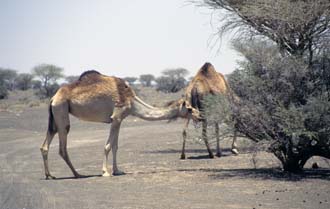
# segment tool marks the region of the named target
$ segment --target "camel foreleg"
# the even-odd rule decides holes
[[[121,175],[125,174],[125,173],[119,170],[117,164],[117,157],[118,143],[118,139],[121,122],[121,121],[114,120],[111,127],[110,140],[110,145],[112,150],[113,158],[113,175]]]
[[[102,167],[103,176],[110,176],[109,172],[108,171],[108,157],[110,150],[112,150],[113,158],[113,175],[121,175],[125,174],[125,173],[119,170],[117,164],[117,159],[118,141],[119,133],[122,120],[123,120],[125,116],[126,118],[127,112],[125,108],[115,108],[111,117],[111,123],[112,121],[109,137],[105,145],[104,150],[103,169]]]
[[[210,148],[209,143],[207,137],[207,122],[205,121],[203,121],[202,128],[202,137],[206,146],[210,158],[214,158],[214,156],[212,150]]]
[[[233,138],[231,152],[234,154],[238,155],[239,153],[237,146],[236,139],[237,141],[237,130],[235,127],[234,133],[234,137]]]
[[[184,127],[182,134],[183,138],[183,143],[182,148],[181,159],[185,159],[186,158],[185,153],[185,147],[187,135],[187,130],[190,120],[191,119],[187,119],[187,120]]]
[[[117,159],[116,159],[118,147],[118,139],[121,122],[119,120],[115,119],[113,119],[112,123],[109,137],[105,145],[104,150],[103,169],[102,167],[103,176],[110,176],[109,172],[108,171],[108,156],[110,151],[112,150],[113,158],[113,175],[116,175],[125,174],[119,170],[117,166]]]
[[[222,155],[220,147],[220,141],[219,128],[219,124],[217,123],[215,123],[215,127],[216,141],[216,155],[217,157],[221,157]]]
[[[102,173],[103,173],[102,175],[106,177],[106,176],[110,176],[109,172],[108,171],[108,156],[111,149],[110,138],[110,134],[109,137],[105,145],[104,150],[104,156],[103,160]]]

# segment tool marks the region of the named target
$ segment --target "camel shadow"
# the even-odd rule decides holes
[[[199,160],[210,159],[206,149],[186,149],[185,151],[186,155],[190,155],[187,158],[187,159],[192,160]],[[164,150],[158,150],[150,151],[146,151],[143,153],[152,154],[176,154],[180,155],[181,154],[181,150],[175,149],[166,149]],[[223,148],[225,149],[221,149],[221,153],[222,153],[220,158],[225,157],[233,156],[234,154],[232,153],[230,148]],[[240,150],[240,153],[243,154],[247,153],[250,151],[246,149],[241,150],[243,151]],[[215,149],[211,149],[214,154],[215,155],[216,151]],[[214,156],[214,158],[218,158],[217,156]]]
[[[182,149],[166,149],[162,150],[146,151],[143,153],[150,154],[177,154],[175,153],[181,154]],[[207,153],[207,150],[205,149],[185,149],[185,153],[194,154]],[[231,155],[231,149],[229,148],[221,148],[221,153],[222,151],[223,156]],[[247,153],[251,150],[249,149],[239,149],[240,153],[245,154],[243,153]],[[215,149],[211,149],[214,154],[216,150]]]
[[[204,155],[191,156],[187,157],[187,159],[192,160],[198,160],[209,159],[213,159],[211,158],[210,158],[208,154]],[[218,158],[227,157],[233,155],[230,151],[230,154],[229,152],[223,153],[223,151],[220,157],[219,157],[215,155],[214,158]]]
[[[77,178],[73,176],[67,177],[57,177],[53,179],[40,179],[43,180],[56,180],[54,181],[59,180],[74,180],[85,179],[98,177],[102,177],[102,175],[100,174],[96,174],[98,175],[82,175],[81,177]]]
[[[180,169],[176,171],[189,172],[204,172],[208,173],[210,178],[218,180],[224,180],[229,178],[244,179],[248,178],[253,179],[267,180],[290,181],[300,181],[306,179],[319,179],[326,180],[330,181],[330,169],[305,169],[300,173],[297,174],[285,172],[279,168],[261,168],[253,169],[255,168],[239,169],[207,169],[201,168],[203,169]]]

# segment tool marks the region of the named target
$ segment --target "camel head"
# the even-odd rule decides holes
[[[193,108],[189,102],[183,99],[178,99],[180,100],[173,101],[168,103],[166,106],[170,107],[171,106],[177,106],[175,107],[179,108],[179,112],[178,117],[184,118],[188,118],[193,120],[193,121],[197,122],[202,120],[201,115],[198,109]]]

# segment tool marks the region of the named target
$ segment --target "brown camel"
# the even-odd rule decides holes
[[[200,69],[196,75],[189,84],[185,92],[186,101],[190,103],[192,107],[198,109],[200,112],[203,108],[203,97],[210,94],[215,95],[224,94],[222,95],[232,96],[230,89],[224,77],[221,73],[216,72],[212,64],[206,62]],[[202,138],[207,148],[208,153],[210,158],[215,158],[210,148],[207,137],[207,120],[203,117],[202,124]],[[183,132],[183,144],[182,148],[181,159],[185,159],[185,147],[187,134],[186,132],[191,118],[187,118]],[[219,139],[219,124],[217,123],[215,124],[216,142],[216,156],[220,157],[221,153]],[[236,131],[235,129],[231,150],[234,154],[238,154],[237,146],[236,141]]]
[[[74,168],[69,158],[67,150],[67,136],[70,130],[69,113],[83,120],[96,122],[111,123],[111,128],[110,135],[105,145],[104,152],[103,169],[103,176],[109,176],[108,167],[108,154],[112,148],[113,158],[113,175],[120,175],[124,173],[118,169],[117,164],[116,155],[118,147],[118,138],[120,126],[123,119],[129,115],[133,115],[146,120],[166,120],[178,117],[187,117],[197,121],[199,118],[199,112],[182,99],[166,108],[155,108],[147,104],[137,97],[132,88],[122,79],[103,75],[96,71],[87,71],[80,76],[79,80],[71,84],[66,85],[60,88],[50,101],[49,110],[49,123],[46,138],[40,149],[43,157],[46,179],[55,177],[50,174],[48,166],[48,152],[50,144],[55,134],[58,133],[59,137],[59,153],[70,168],[76,178],[82,177]]]

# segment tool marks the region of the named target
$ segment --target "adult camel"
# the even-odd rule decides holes
[[[206,62],[199,70],[192,80],[188,85],[185,92],[185,100],[191,104],[193,108],[195,108],[202,112],[203,108],[203,98],[208,95],[225,95],[230,98],[234,98],[226,81],[224,77],[221,73],[216,72],[216,71],[212,64]],[[213,153],[210,148],[207,136],[207,122],[206,118],[203,118],[202,123],[202,138],[206,146],[210,158],[214,158]],[[185,124],[182,134],[183,136],[183,143],[182,148],[181,159],[185,159],[185,148],[187,133],[187,129],[191,118],[187,118]],[[215,122],[216,144],[216,156],[220,157],[221,155],[220,145],[219,138],[219,124]],[[231,149],[232,153],[237,154],[239,153],[237,147],[236,141],[237,137],[236,130],[235,130]]]
[[[70,128],[69,114],[86,121],[106,123],[111,123],[111,128],[110,135],[104,147],[104,155],[102,171],[104,176],[109,176],[108,167],[108,154],[112,148],[113,158],[113,175],[120,175],[125,173],[118,169],[117,162],[118,136],[122,120],[129,115],[133,115],[146,120],[166,120],[178,117],[187,117],[197,121],[199,118],[199,112],[182,99],[166,108],[155,108],[147,104],[137,97],[133,89],[123,80],[119,78],[103,75],[96,71],[87,71],[82,74],[78,80],[70,84],[61,87],[51,99],[49,107],[49,120],[48,129],[45,140],[40,149],[42,154],[44,165],[46,179],[56,178],[50,174],[48,163],[48,153],[51,142],[55,134],[58,133],[59,139],[59,153],[69,167],[76,178],[82,177],[75,169],[70,161],[67,149],[67,138]]]

